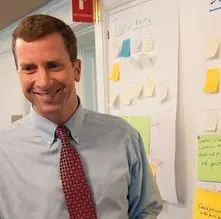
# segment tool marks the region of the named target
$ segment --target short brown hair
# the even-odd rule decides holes
[[[12,36],[12,50],[14,57],[16,66],[17,68],[17,62],[15,50],[16,50],[16,41],[18,38],[22,39],[27,42],[31,42],[39,39],[47,35],[55,33],[60,33],[63,39],[67,49],[71,61],[73,61],[77,59],[77,42],[76,37],[70,26],[69,26],[59,19],[52,16],[40,14],[35,15],[29,16],[20,21],[20,22],[16,29],[13,31]]]

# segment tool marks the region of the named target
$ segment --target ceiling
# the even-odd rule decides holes
[[[30,13],[46,4],[52,0],[0,0],[0,30],[8,26],[15,21],[25,16]]]

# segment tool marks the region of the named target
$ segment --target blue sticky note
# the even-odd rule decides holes
[[[118,56],[121,57],[130,57],[131,52],[130,43],[130,39],[127,39],[123,41],[121,50],[120,51]]]

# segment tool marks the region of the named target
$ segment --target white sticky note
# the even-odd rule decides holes
[[[115,41],[112,45],[112,57],[114,57],[114,58],[118,57],[118,55],[120,51],[120,44],[116,42]]]
[[[112,106],[116,106],[118,102],[119,98],[119,93],[112,94],[112,97],[111,97],[109,105]]]
[[[133,69],[136,70],[141,70],[142,68],[142,67],[139,61],[137,60],[133,57],[130,58],[130,63]]]
[[[219,48],[220,43],[220,39],[215,37],[211,37],[207,40],[206,47],[206,57],[207,59],[212,58],[214,58],[216,55]]]
[[[158,96],[160,101],[162,102],[166,100],[168,95],[168,86],[166,85],[162,85],[160,86],[158,92],[159,90],[159,95]]]
[[[153,57],[149,56],[145,53],[143,53],[138,56],[138,60],[140,64],[143,68],[148,67],[150,68],[153,67],[154,63]]]
[[[135,98],[139,98],[141,95],[143,90],[143,86],[142,85],[138,85],[134,87],[133,90],[133,97]]]
[[[133,45],[133,53],[135,54],[141,52],[142,52],[142,47],[143,49],[142,44],[142,40],[140,39],[136,39]]]
[[[132,103],[133,95],[133,89],[134,88],[130,87],[129,88],[128,87],[122,95],[122,104],[125,105],[130,105]]]
[[[204,112],[203,125],[204,131],[216,131],[217,128],[218,116],[217,110],[205,110]]]

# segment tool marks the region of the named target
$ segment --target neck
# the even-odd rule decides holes
[[[54,113],[43,114],[39,112],[39,111],[34,105],[33,107],[35,110],[37,112],[42,116],[47,119],[55,123],[56,124],[61,125],[67,122],[72,115],[74,114],[78,107],[79,103],[78,98],[76,97],[71,104],[65,106],[65,109],[63,109]]]

